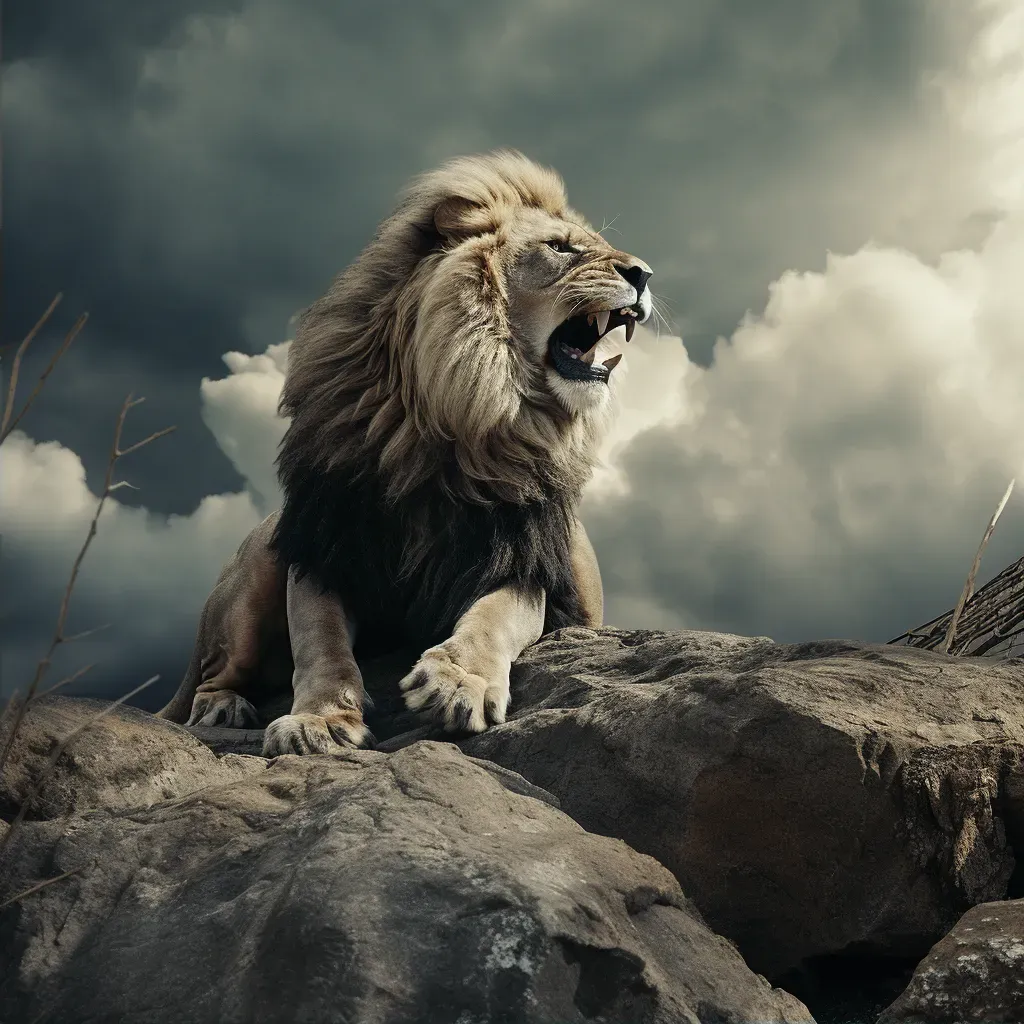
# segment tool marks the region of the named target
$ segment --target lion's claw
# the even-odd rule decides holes
[[[353,749],[373,747],[375,743],[373,735],[363,722],[361,713],[356,711],[344,711],[324,716],[306,713],[283,715],[269,724],[264,734],[263,756],[269,758],[285,754],[334,754]]]
[[[482,676],[467,671],[455,662],[443,648],[434,648],[425,652],[410,672],[400,682],[406,706],[411,711],[426,714],[444,728],[447,733],[483,733],[490,725],[504,723],[509,702],[509,688],[506,680],[490,681]]]
[[[206,692],[196,692],[187,726],[200,726],[244,729],[260,727],[259,714],[253,705],[234,691],[225,689]]]

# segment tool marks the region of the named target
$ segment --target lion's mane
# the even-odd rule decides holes
[[[509,150],[460,159],[415,180],[371,243],[299,319],[279,408],[291,420],[277,459],[285,499],[273,544],[281,557],[338,594],[358,624],[361,648],[387,642],[402,628],[411,642],[435,642],[449,633],[459,615],[475,599],[503,584],[548,593],[546,630],[579,621],[579,607],[569,568],[569,538],[582,488],[589,477],[605,418],[604,412],[568,414],[542,386],[542,368],[515,356],[509,341],[512,325],[500,265],[502,231],[520,208],[533,206],[576,223],[585,223],[568,205],[560,176]],[[437,230],[437,210],[449,202],[464,204],[476,222],[458,247]]]

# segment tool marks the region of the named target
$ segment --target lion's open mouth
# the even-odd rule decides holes
[[[594,313],[582,314],[567,319],[554,330],[549,338],[548,349],[550,363],[560,376],[573,381],[607,382],[611,372],[621,359],[621,352],[595,365],[596,347],[601,338],[619,326],[625,325],[626,341],[631,339],[639,314],[635,308],[626,307],[616,310],[606,310]]]

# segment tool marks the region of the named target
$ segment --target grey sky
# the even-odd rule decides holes
[[[563,172],[574,203],[596,221],[612,220],[623,241],[657,267],[657,287],[696,359],[706,359],[715,336],[729,333],[746,309],[763,306],[768,283],[788,267],[819,267],[826,249],[851,250],[872,237],[942,250],[951,230],[912,210],[894,210],[886,190],[922,175],[932,157],[916,140],[934,144],[935,98],[922,93],[921,75],[950,61],[949,36],[924,0],[824,3],[815,0],[647,3],[642,9],[601,0],[516,3],[240,3],[189,7],[178,2],[74,4],[45,2],[5,8],[6,259],[3,334],[8,341],[23,332],[59,288],[65,291],[65,318],[88,308],[92,325],[32,422],[35,435],[73,442],[95,474],[118,397],[130,386],[149,398],[139,429],[177,421],[181,433],[137,470],[151,508],[185,511],[232,476],[197,418],[196,380],[217,371],[223,350],[257,351],[285,336],[287,317],[313,299],[366,242],[407,177],[457,153],[512,144]]]
[[[972,4],[941,0],[655,0],[635,6],[600,0],[530,0],[513,4],[378,1],[373,4],[268,0],[197,4],[119,0],[90,4],[38,0],[4,8],[5,201],[3,342],[17,340],[58,289],[65,292],[60,324],[88,308],[91,323],[24,427],[35,441],[56,440],[81,456],[95,489],[117,408],[128,389],[148,396],[132,427],[140,433],[174,422],[179,431],[135,460],[129,478],[142,489],[125,500],[158,513],[190,514],[203,496],[238,490],[243,482],[200,418],[200,379],[225,376],[221,356],[229,350],[257,353],[287,337],[287,317],[317,296],[369,238],[407,178],[455,154],[510,144],[557,168],[566,179],[572,203],[599,224],[613,221],[610,237],[653,264],[655,286],[696,364],[707,366],[716,337],[731,335],[747,311],[762,312],[772,283],[788,270],[821,271],[828,252],[853,252],[869,241],[906,248],[927,261],[956,246],[979,246],[999,213],[978,176],[969,142],[949,119],[940,84],[961,72],[977,17]],[[626,593],[626,576],[645,580],[660,614],[673,607],[673,562],[649,547],[663,531],[636,537],[608,525],[650,514],[648,500],[594,515],[607,542],[610,580]],[[698,618],[721,628],[756,629],[759,605],[734,567],[750,538],[739,537],[707,572],[718,579]],[[634,484],[640,492],[673,464],[671,436],[638,440],[636,474],[664,459],[662,471]],[[771,626],[798,634],[821,623],[796,604],[790,621]],[[31,592],[17,612],[20,625],[47,605],[45,594]],[[649,567],[639,575],[621,564],[626,548]]]

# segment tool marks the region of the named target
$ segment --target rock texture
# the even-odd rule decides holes
[[[468,757],[451,744],[419,742],[393,753],[357,752],[337,757],[215,758],[183,730],[123,711],[108,722],[112,746],[98,736],[71,750],[58,783],[16,835],[0,866],[0,903],[42,879],[77,871],[0,912],[0,1021],[218,1022],[358,1021],[362,1024],[500,1024],[504,1022],[810,1022],[803,1005],[750,972],[733,946],[707,929],[668,870],[619,841],[592,835],[552,806],[552,799],[509,771]],[[26,777],[48,731],[40,713],[14,779]],[[99,751],[106,751],[108,771],[127,788],[104,784]],[[74,715],[65,702],[57,706],[65,723]],[[141,781],[153,770],[161,781]]]
[[[934,947],[917,969],[907,989],[880,1017],[878,1024],[947,1024],[951,1022],[985,1022],[989,1024],[1020,1024],[1024,1019],[1024,900],[980,904],[967,912],[951,932]]]
[[[234,781],[263,766],[235,756],[217,758],[207,746],[178,727],[136,709],[123,706],[97,720],[73,740],[56,765],[30,811],[29,817],[53,818],[99,806],[112,810],[137,808],[185,795],[206,786]],[[87,719],[110,707],[109,702],[53,695],[30,709],[20,727],[0,781],[0,816],[11,818],[38,782],[56,744]],[[0,722],[0,751],[6,745],[8,733]]]
[[[462,743],[463,750],[506,766],[556,795],[565,811],[592,832],[618,837],[669,866],[714,929],[735,941],[754,970],[775,978],[813,957],[850,952],[920,958],[974,904],[1006,897],[1015,859],[1011,843],[1024,838],[1024,664],[950,657],[911,648],[840,641],[792,645],[711,633],[565,629],[529,649],[513,669],[513,713],[508,723]]]

